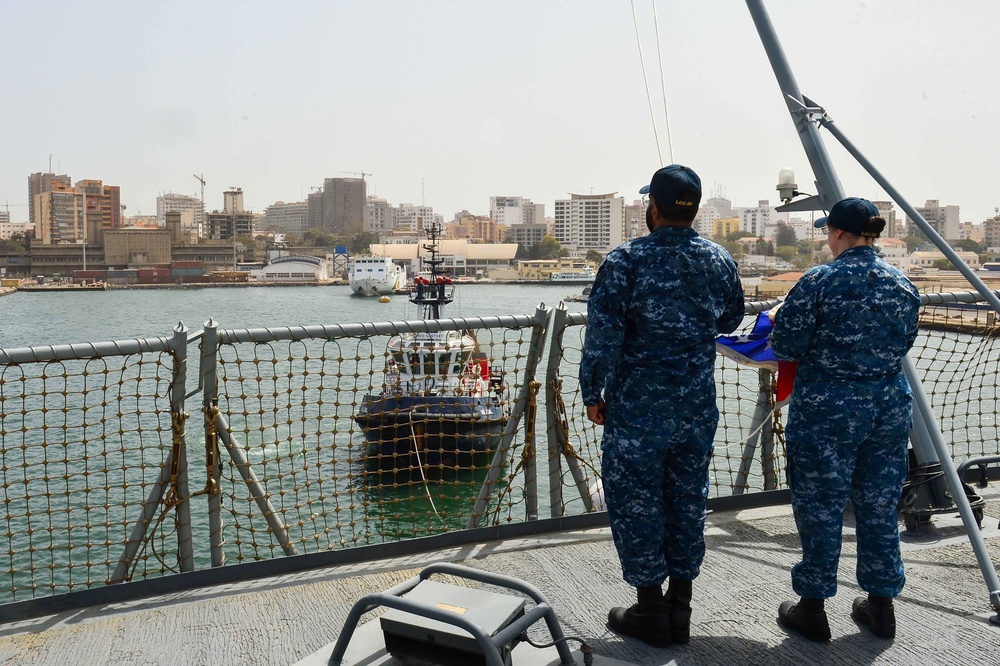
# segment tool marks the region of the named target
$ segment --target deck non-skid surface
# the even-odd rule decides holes
[[[196,590],[0,626],[0,663],[30,666],[78,664],[245,665],[290,665],[307,658],[335,640],[354,602],[368,593],[381,592],[411,577],[432,561],[449,561],[522,579],[541,589],[557,612],[565,635],[585,638],[600,657],[637,664],[754,664],[941,664],[977,666],[1000,663],[1000,628],[989,625],[988,593],[974,553],[957,515],[935,517],[933,526],[920,539],[904,538],[907,585],[897,604],[898,633],[894,642],[877,639],[849,618],[851,600],[860,593],[854,575],[856,550],[853,529],[845,529],[838,595],[826,603],[834,638],[829,644],[813,643],[785,632],[775,621],[778,603],[793,598],[788,571],[799,558],[799,543],[789,508],[711,514],[707,536],[708,551],[702,573],[696,582],[691,643],[659,650],[612,634],[604,627],[609,606],[632,604],[634,591],[622,582],[617,557],[607,528],[507,541]],[[993,563],[1000,563],[1000,500],[993,488],[989,489],[983,532]],[[548,635],[540,622],[530,631],[534,641],[547,641]],[[469,581],[435,577],[456,584],[477,585]]]

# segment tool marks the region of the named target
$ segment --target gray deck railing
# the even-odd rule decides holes
[[[601,509],[599,430],[586,421],[576,380],[587,315],[558,307],[524,315],[450,320],[226,330],[211,321],[193,335],[181,324],[166,338],[0,350],[0,453],[5,512],[6,584],[0,592],[0,605],[216,567],[393,542],[481,527],[579,515]],[[483,352],[505,371],[512,414],[493,457],[459,470],[410,469],[388,475],[368,468],[364,436],[352,418],[366,395],[383,385],[388,340],[401,332],[450,329],[474,331]],[[924,295],[924,329],[912,354],[955,461],[1000,455],[997,430],[998,335],[961,304],[977,302],[978,293]],[[772,374],[718,357],[717,384],[721,417],[711,472],[711,496],[717,498],[784,488],[783,410],[774,408]],[[748,316],[767,308],[768,302],[747,304]],[[197,373],[187,366],[196,357]]]

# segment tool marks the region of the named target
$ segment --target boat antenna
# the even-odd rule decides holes
[[[647,99],[655,141],[657,149],[659,164],[662,164],[662,154],[655,122],[646,72],[643,58],[635,9],[635,5],[634,0],[630,1],[640,62]]]
[[[440,229],[437,221],[433,221],[426,229],[428,242],[421,247],[430,254],[430,258],[421,261],[430,266],[430,278],[424,278],[417,276],[414,280],[414,290],[409,298],[412,303],[423,309],[423,319],[439,319],[443,311],[443,307],[453,301],[454,286],[451,279],[443,268],[444,259],[439,257],[438,236]]]
[[[664,79],[664,71],[659,30],[657,17],[655,0],[651,0],[656,39],[657,53],[659,68],[661,89],[662,93],[668,148],[668,152],[671,164],[674,163],[672,144],[667,101]]]

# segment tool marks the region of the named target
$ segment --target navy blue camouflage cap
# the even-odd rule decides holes
[[[814,224],[817,229],[828,226],[861,236],[877,238],[885,225],[878,210],[873,203],[866,199],[855,197],[849,197],[838,202],[832,207],[828,216],[817,219]],[[873,219],[879,220],[872,224]]]
[[[655,200],[658,206],[666,207],[697,208],[700,203],[702,190],[700,178],[690,167],[674,164],[668,166],[661,168],[654,173],[649,184],[640,189],[640,194],[650,194]]]

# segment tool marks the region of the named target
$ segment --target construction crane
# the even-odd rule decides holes
[[[204,211],[204,191],[206,182],[203,175],[199,175],[195,174],[194,177],[200,182],[201,186],[201,197],[202,207]]]
[[[365,176],[369,176],[374,174],[366,172],[355,172],[341,171],[338,173],[342,173],[356,175],[360,175],[362,179],[363,181],[365,177]]]

